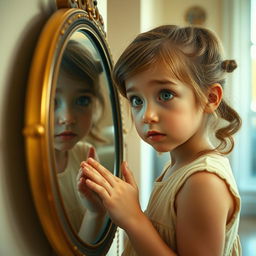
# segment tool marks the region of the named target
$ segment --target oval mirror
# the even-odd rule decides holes
[[[111,244],[115,233],[116,227],[109,218],[96,195],[88,191],[79,191],[78,186],[80,163],[89,157],[93,157],[97,159],[116,175],[120,177],[119,168],[123,155],[122,133],[120,109],[118,95],[112,84],[111,75],[112,63],[102,24],[102,19],[97,10],[96,2],[66,1],[63,7],[54,13],[45,26],[38,41],[30,73],[24,133],[26,138],[26,147],[30,181],[37,211],[47,236],[58,255],[105,255]]]

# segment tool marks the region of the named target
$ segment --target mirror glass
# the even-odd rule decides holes
[[[111,104],[108,78],[104,63],[101,55],[90,36],[81,30],[77,30],[69,37],[64,46],[60,60],[58,73],[53,101],[52,100],[54,114],[53,123],[53,139],[57,180],[60,196],[65,213],[72,230],[75,232],[82,241],[88,244],[95,244],[100,241],[109,222],[109,218],[105,212],[98,197],[89,190],[79,191],[78,186],[80,164],[89,157],[93,157],[114,173],[115,153],[115,148],[114,123]]]

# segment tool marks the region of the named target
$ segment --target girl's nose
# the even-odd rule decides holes
[[[75,123],[75,118],[71,111],[66,109],[65,111],[64,109],[62,113],[59,113],[58,119],[58,123],[61,125],[70,125]]]
[[[70,118],[59,118],[59,124],[64,125],[70,125],[75,123],[75,120]]]
[[[159,121],[159,119],[156,109],[155,110],[153,106],[149,106],[149,104],[146,108],[142,118],[144,124],[145,123],[149,124],[151,123],[155,123]]]

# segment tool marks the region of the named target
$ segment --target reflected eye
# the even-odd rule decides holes
[[[143,103],[143,101],[140,97],[136,96],[132,96],[130,99],[131,106],[134,107],[138,107],[142,105]]]
[[[174,95],[171,91],[167,90],[162,90],[159,95],[159,99],[163,101],[167,101],[171,100],[174,96]]]
[[[89,106],[91,104],[92,100],[93,99],[89,96],[82,96],[78,97],[75,101],[75,104],[81,106]]]
[[[55,110],[59,107],[60,103],[58,99],[56,97],[54,100],[54,108]]]

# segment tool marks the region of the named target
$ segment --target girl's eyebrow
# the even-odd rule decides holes
[[[126,94],[130,92],[132,92],[136,90],[136,89],[132,87],[127,89],[126,90]]]
[[[166,84],[177,85],[174,81],[167,79],[154,79],[149,82],[151,83],[164,84],[162,85]]]
[[[93,93],[93,90],[89,88],[80,88],[82,89],[78,89],[77,92],[84,93]]]
[[[153,79],[149,81],[149,84],[156,85],[154,84],[167,85],[173,85],[177,86],[177,83],[173,82],[172,80],[164,79]],[[136,88],[132,87],[130,89],[129,87],[126,91],[126,93],[136,91]]]
[[[93,93],[93,90],[90,88],[80,88],[73,90],[77,92],[80,93]],[[62,88],[56,88],[56,92],[61,93],[63,91]]]

